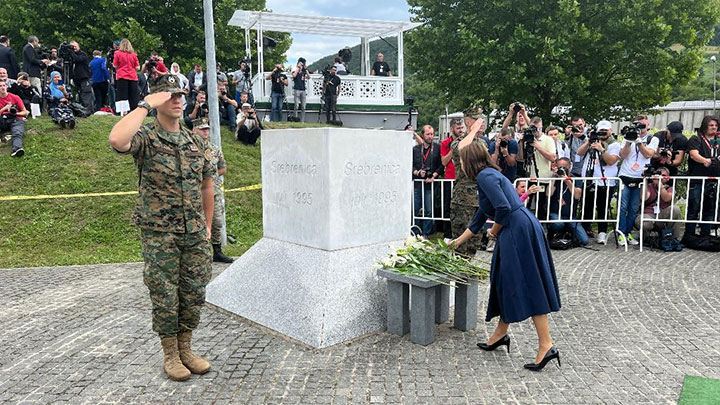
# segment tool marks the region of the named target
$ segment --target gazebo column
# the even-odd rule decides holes
[[[264,99],[265,95],[264,72],[264,65],[263,58],[264,60],[263,49],[263,34],[262,23],[258,20],[257,27],[257,50],[258,64],[257,62],[258,69],[258,73],[262,76],[260,82],[260,89],[257,89],[258,93],[259,99]],[[256,96],[256,100],[258,99]]]
[[[361,40],[361,75],[366,76],[370,76],[370,65],[369,42],[369,38],[363,37]]]
[[[397,73],[400,80],[398,86],[399,86],[398,90],[399,90],[400,99],[404,102],[404,49],[403,30],[401,29],[398,33],[397,37],[398,45],[398,64]]]

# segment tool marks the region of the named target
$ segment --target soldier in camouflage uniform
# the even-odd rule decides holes
[[[205,301],[205,287],[211,278],[210,229],[213,213],[212,151],[206,148],[203,139],[180,124],[183,115],[181,82],[174,75],[164,75],[150,80],[151,94],[113,127],[110,136],[110,144],[117,152],[134,156],[139,174],[139,194],[133,220],[140,229],[145,266],[143,277],[151,297],[153,330],[159,334],[164,353],[163,367],[169,378],[180,381],[189,379],[191,373],[202,374],[210,370],[210,364],[193,353],[190,347],[192,331],[198,326],[201,308]],[[143,121],[152,109],[157,109],[157,117],[153,122],[143,125]]]
[[[467,229],[479,207],[478,202],[477,180],[468,178],[461,167],[458,145],[468,135],[466,133],[459,136],[452,142],[451,147],[452,160],[456,170],[456,178],[453,189],[450,207],[450,217],[453,239],[458,238]],[[477,250],[483,250],[481,237],[474,237],[458,247],[456,252],[473,257]],[[473,124],[479,119],[481,120],[482,109],[478,107],[472,107],[464,110],[464,122],[467,129],[470,129]],[[475,137],[474,142],[479,142],[486,146],[488,141],[482,135],[485,129],[483,125],[482,129]]]
[[[222,152],[219,147],[212,143],[209,138],[210,130],[209,120],[206,116],[193,121],[193,132],[201,136],[204,140],[212,153],[211,163],[214,168],[213,172],[214,192],[214,210],[211,233],[211,241],[213,249],[213,261],[218,262],[231,263],[235,260],[226,256],[222,251],[222,240],[221,236],[222,226],[222,222],[225,215],[223,193],[223,185],[220,176],[224,176],[227,170],[227,166]]]

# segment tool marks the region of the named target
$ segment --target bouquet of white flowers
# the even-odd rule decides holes
[[[485,262],[481,262],[480,265],[471,263],[468,259],[457,253],[442,240],[434,242],[418,237],[410,236],[402,246],[386,257],[375,262],[375,268],[384,268],[397,273],[438,282],[447,285],[468,284],[468,279],[472,278],[480,280],[489,277],[489,265]]]

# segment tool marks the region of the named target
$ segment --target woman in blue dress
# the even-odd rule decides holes
[[[531,316],[537,332],[539,345],[535,362],[524,365],[527,370],[540,371],[551,359],[557,359],[560,366],[559,351],[554,347],[550,335],[548,313],[558,311],[561,306],[554,267],[549,247],[541,224],[520,200],[513,186],[492,161],[486,147],[472,140],[477,130],[474,124],[470,132],[459,146],[462,168],[468,177],[477,179],[479,209],[468,229],[452,243],[457,247],[481,231],[488,217],[494,219],[494,225],[488,231],[488,237],[497,240],[491,263],[489,299],[486,318],[487,323],[499,314],[500,318],[494,332],[485,343],[477,343],[482,350],[490,351],[502,346],[510,347],[510,339],[507,334],[510,323],[519,322]]]

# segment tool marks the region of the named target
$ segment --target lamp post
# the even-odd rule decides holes
[[[716,59],[717,59],[715,55],[712,55],[710,59],[713,63],[713,114],[717,113],[716,112],[716,92],[717,88],[716,83]]]

